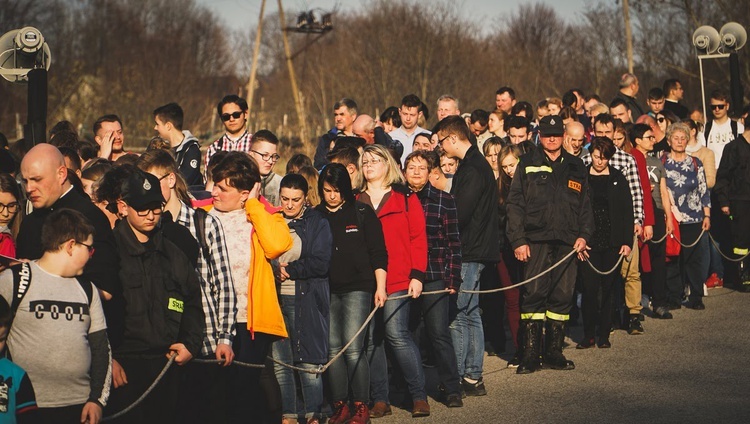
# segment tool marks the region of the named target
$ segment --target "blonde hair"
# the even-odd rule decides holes
[[[366,154],[380,158],[385,164],[387,168],[384,183],[385,187],[389,187],[394,184],[405,184],[405,179],[401,170],[400,166],[386,148],[380,145],[374,144],[370,144],[363,147],[363,152],[358,161],[358,166],[361,171],[357,175],[355,183],[356,187],[361,191],[367,190],[367,182],[364,176],[364,172],[362,166],[363,159]]]
[[[320,197],[317,189],[318,185],[318,179],[319,175],[317,171],[314,167],[310,166],[304,166],[298,169],[298,173],[304,177],[307,180],[309,189],[306,198],[307,201],[313,208],[321,203]]]

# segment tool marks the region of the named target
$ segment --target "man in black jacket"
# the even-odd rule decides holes
[[[499,239],[499,227],[493,224],[498,222],[498,190],[492,169],[477,147],[470,142],[470,131],[464,120],[459,116],[448,116],[439,122],[435,129],[438,136],[438,143],[449,156],[459,158],[462,162],[454,177],[451,192],[455,199],[458,216],[458,224],[461,242],[462,262],[460,292],[457,297],[457,313],[450,326],[458,363],[458,372],[462,378],[462,386],[467,395],[472,396],[486,395],[486,390],[482,381],[484,345],[484,337],[478,303],[478,295],[464,292],[464,290],[479,290],[479,277],[485,264],[498,262],[500,256]]]
[[[525,277],[529,278],[537,276],[567,255],[574,249],[582,255],[593,232],[594,225],[585,166],[582,161],[562,149],[563,123],[558,116],[546,116],[539,121],[541,143],[539,147],[521,157],[507,199],[507,235],[518,261],[526,262]],[[566,359],[562,353],[566,325],[573,302],[573,294],[577,270],[575,259],[570,258],[551,272],[534,280],[522,288],[520,337],[521,361],[516,373],[524,374],[536,371],[541,367],[539,363],[542,328],[546,316],[546,334],[544,362],[553,369],[574,369],[574,364]]]
[[[722,213],[731,217],[731,230],[733,241],[733,253],[739,256],[748,255],[750,251],[750,167],[746,164],[750,163],[750,128],[746,127],[744,132],[725,146],[723,155],[717,173],[716,183],[714,189]],[[738,290],[745,292],[750,292],[750,259],[746,258],[738,264],[740,275]]]
[[[171,242],[165,239],[158,223],[164,209],[159,178],[138,169],[123,183],[122,198],[117,201],[119,214],[125,218],[117,223],[114,232],[120,253],[121,267],[120,276],[123,283],[123,298],[125,303],[124,336],[122,343],[114,349],[113,372],[114,387],[108,409],[112,413],[119,412],[134,402],[152,383],[165,364],[165,356],[175,355],[175,363],[183,365],[199,354],[203,338],[204,320],[199,283],[195,269],[181,250]],[[122,422],[172,422],[175,413],[179,388],[178,371],[172,368],[144,402],[124,416]]]

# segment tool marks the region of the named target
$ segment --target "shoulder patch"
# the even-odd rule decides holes
[[[198,163],[197,159],[194,159],[190,161],[190,166],[195,169],[196,167],[197,169]]]
[[[568,183],[568,188],[580,193],[582,188],[582,184],[573,180],[569,180]]]

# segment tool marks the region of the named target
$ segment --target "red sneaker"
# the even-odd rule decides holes
[[[718,281],[721,279],[719,279],[717,274],[713,272],[706,281],[705,284],[707,288],[714,288],[718,286]],[[721,284],[723,287],[723,280]]]
[[[368,406],[364,403],[359,402],[355,402],[354,407],[354,413],[346,424],[370,424],[370,417],[369,410]]]

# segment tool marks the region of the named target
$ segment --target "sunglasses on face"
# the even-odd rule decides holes
[[[225,122],[230,120],[230,118],[237,119],[241,117],[244,112],[240,111],[236,111],[232,113],[231,114],[227,113],[221,115],[221,120]]]
[[[665,119],[664,117],[660,117],[656,119],[658,121],[656,122],[662,123],[666,120]]]
[[[711,104],[711,108],[714,109],[723,110],[726,106],[726,104]]]

